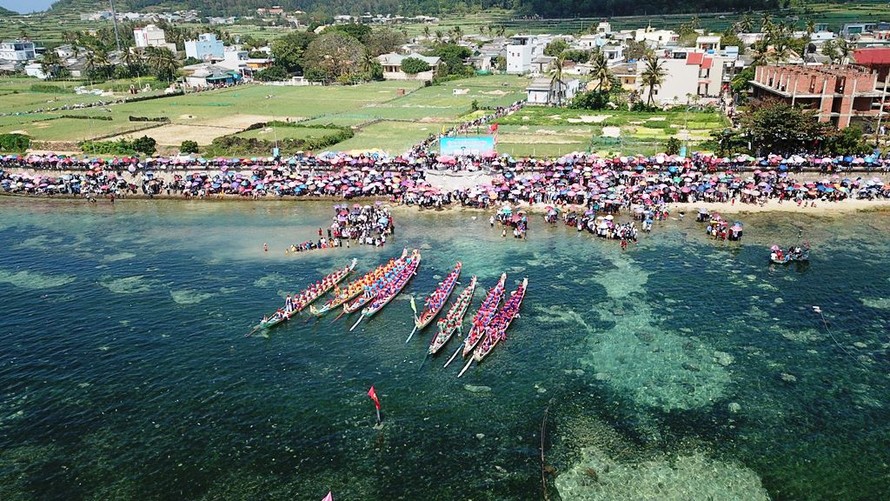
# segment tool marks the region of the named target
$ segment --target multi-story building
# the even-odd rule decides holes
[[[175,44],[169,43],[166,42],[164,30],[152,24],[150,24],[142,28],[134,29],[135,48],[158,47],[163,47],[175,52],[176,48]]]
[[[549,41],[549,37],[545,37],[534,35],[516,35],[511,38],[509,43],[506,48],[507,50],[506,60],[507,60],[506,72],[510,74],[525,74],[532,71],[532,59],[543,54],[544,49]]]
[[[215,34],[210,33],[200,34],[197,40],[186,41],[184,42],[186,57],[191,57],[197,59],[204,60],[215,59],[220,60],[224,59],[224,47],[223,42],[217,39]]]
[[[854,66],[833,67],[789,66],[761,66],[756,68],[755,79],[751,81],[754,97],[771,97],[781,99],[793,105],[808,107],[816,111],[819,121],[829,122],[841,129],[848,127],[854,122],[870,120],[878,115],[888,96],[882,83],[878,84],[878,74],[870,69]]]
[[[11,42],[6,42],[0,43],[0,60],[14,61],[19,62],[29,61],[36,58],[36,52],[34,43],[26,40],[16,40]]]

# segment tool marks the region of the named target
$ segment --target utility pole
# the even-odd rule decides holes
[[[875,147],[877,150],[880,146],[880,131],[882,118],[884,113],[884,109],[886,97],[887,92],[888,80],[890,80],[890,73],[884,79],[883,91],[882,91],[880,108],[878,114],[878,118],[875,131]]]
[[[121,47],[119,35],[117,22],[116,13],[113,0],[109,0],[112,16],[114,32],[115,35],[116,47],[119,56],[121,52]]]

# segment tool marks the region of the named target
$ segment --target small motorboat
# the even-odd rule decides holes
[[[810,248],[808,243],[806,243],[802,246],[791,246],[784,252],[777,244],[770,247],[770,262],[776,264],[787,264],[791,262],[807,262],[809,259],[809,254]]]

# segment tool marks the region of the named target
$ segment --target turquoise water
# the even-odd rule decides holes
[[[541,422],[547,409],[545,448],[549,496],[567,499],[680,498],[879,499],[890,483],[890,427],[888,359],[890,311],[890,219],[886,213],[836,217],[782,214],[745,215],[745,242],[715,244],[690,217],[665,222],[623,254],[616,243],[533,221],[528,240],[502,239],[482,213],[399,211],[393,245],[383,249],[356,247],[285,256],[284,246],[311,238],[327,220],[331,204],[132,201],[105,204],[0,198],[0,341],[0,499],[320,499],[331,489],[337,499],[541,499]],[[399,253],[403,245],[423,249],[423,266],[405,292],[427,295],[459,258],[464,263],[463,282],[475,273],[487,289],[507,270],[509,290],[528,275],[529,293],[504,345],[458,380],[459,362],[443,370],[444,356],[434,357],[421,367],[432,327],[404,344],[413,323],[406,293],[351,333],[352,319],[296,319],[262,337],[242,337],[289,293],[358,257],[360,273]],[[810,266],[769,267],[764,250],[772,243],[794,243],[800,229],[813,246]],[[383,405],[384,425],[378,429],[367,389],[374,384]],[[457,346],[453,340],[442,352],[449,356]],[[811,307],[819,305],[827,323]]]

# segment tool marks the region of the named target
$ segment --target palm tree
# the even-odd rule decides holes
[[[459,25],[456,25],[452,30],[453,35],[454,33],[454,38],[456,39],[457,43],[460,43],[464,34],[463,31]]]
[[[550,95],[554,95],[554,86],[556,89],[555,94],[557,106],[561,106],[564,95],[564,90],[563,73],[564,61],[565,59],[563,55],[559,55],[554,61],[553,74],[550,84]],[[548,95],[548,97],[548,103],[550,100]]]
[[[837,45],[837,49],[840,57],[840,64],[845,65],[849,62],[849,58],[852,53],[852,48],[850,44],[845,40],[839,37]]]
[[[438,43],[442,43],[444,36],[443,32],[440,30],[436,30],[435,32],[435,36],[436,40]]]
[[[175,78],[179,63],[174,54],[168,48],[151,47],[147,47],[145,52],[148,66],[152,69],[159,80],[171,81]]]
[[[664,68],[664,63],[653,57],[646,57],[645,67],[641,75],[643,86],[648,88],[647,106],[653,106],[654,100],[654,92],[663,82],[667,72]]]
[[[127,68],[128,74],[132,77],[134,72],[134,68],[137,64],[141,62],[141,54],[134,49],[126,49],[122,51],[121,57],[121,61]]]
[[[430,37],[430,32],[431,34],[430,28],[428,25],[424,25],[422,32],[423,32],[425,38],[429,39]]]
[[[808,37],[812,36],[812,35],[815,31],[815,21],[811,18],[806,20],[805,29]]]
[[[49,50],[43,54],[40,64],[41,70],[47,80],[56,77],[55,76],[62,62],[58,54],[53,50]]]
[[[497,28],[497,35],[498,37],[502,37],[505,35],[506,31],[506,27],[503,25],[499,25]]]
[[[764,12],[761,18],[761,31],[765,33],[771,29],[772,25],[772,15],[768,12]]]
[[[607,90],[610,83],[612,74],[608,66],[608,62],[602,50],[598,49],[595,49],[590,58],[591,70],[590,75],[592,80],[596,82],[595,90],[600,91]]]
[[[753,30],[754,22],[750,14],[745,14],[741,21],[737,24],[737,32],[745,33],[749,33]]]

